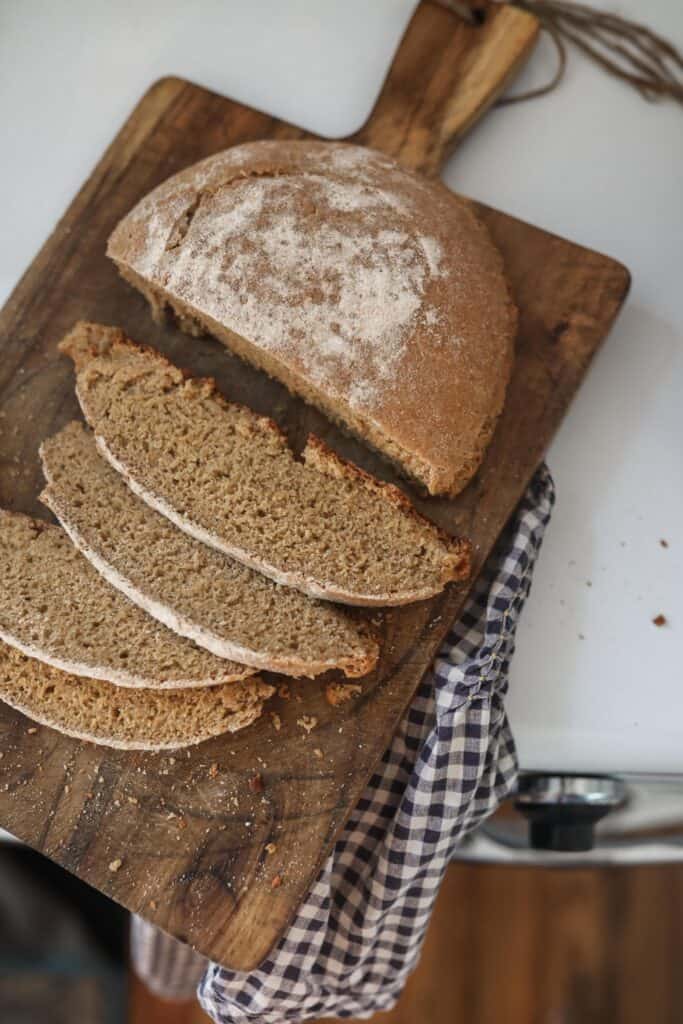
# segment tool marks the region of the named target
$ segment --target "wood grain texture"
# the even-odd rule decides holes
[[[371,1018],[379,1024],[658,1024],[679,1024],[683,1002],[683,973],[680,969],[680,953],[683,942],[683,865],[601,869],[553,869],[453,864],[445,877],[428,930],[422,956],[395,1009]],[[194,1001],[174,1006],[153,997],[136,978],[131,980],[129,1024],[209,1024],[210,1020]]]
[[[465,589],[454,587],[435,600],[386,614],[382,624],[383,652],[378,671],[364,681],[362,697],[341,709],[328,706],[320,683],[292,684],[290,700],[278,697],[271,708],[283,721],[279,733],[268,715],[240,736],[212,741],[175,757],[103,750],[44,729],[29,732],[27,719],[5,707],[0,708],[0,825],[102,891],[218,961],[239,969],[250,969],[265,956],[288,923],[388,742],[447,628],[465,600]],[[142,298],[123,283],[104,256],[106,239],[117,222],[141,196],[183,166],[234,144],[265,137],[304,137],[300,130],[178,79],[164,79],[151,88],[119,133],[14,292],[0,317],[0,506],[48,517],[36,498],[43,484],[37,452],[40,442],[78,414],[70,364],[57,354],[56,343],[79,317],[120,325],[135,339],[148,342],[196,373],[215,376],[224,393],[276,418],[297,448],[311,430],[360,466],[392,480],[389,468],[275,383],[230,357],[219,344],[188,339],[173,328],[153,325]],[[615,262],[484,207],[477,207],[503,252],[522,315],[516,366],[503,419],[480,473],[458,500],[417,500],[422,510],[446,529],[473,537],[476,569],[481,566],[522,492],[617,312],[628,287],[628,273]],[[450,31],[461,32],[449,12],[428,5],[420,8],[402,45],[372,119],[358,138],[428,170],[453,136],[451,77],[444,76],[445,56],[433,63],[433,53]],[[403,78],[411,68],[423,75],[412,92]],[[264,792],[254,793],[249,780],[256,770],[263,775]],[[309,736],[299,723],[304,713],[317,719]],[[504,69],[495,68],[488,94],[499,88]],[[113,873],[107,866],[119,858],[123,865]],[[271,841],[278,846],[275,855],[264,850]]]
[[[634,868],[566,869],[477,866],[453,864],[448,871],[429,928],[421,960],[395,1009],[372,1018],[383,1024],[597,1024],[679,1024],[683,1002],[683,975],[679,965],[683,928],[683,868],[679,865]],[[198,1013],[186,1021],[200,1024]]]

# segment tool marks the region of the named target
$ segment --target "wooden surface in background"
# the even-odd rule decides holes
[[[419,965],[394,1011],[375,1015],[375,1024],[679,1024],[683,1017],[683,866],[600,869],[558,870],[462,865],[451,866],[439,896]],[[173,1007],[154,998],[137,981],[132,988],[129,1024],[210,1024],[196,1003]]]
[[[467,590],[453,587],[435,600],[392,612],[383,619],[383,653],[379,669],[364,682],[362,697],[344,709],[330,709],[318,684],[293,685],[290,701],[278,697],[272,708],[283,720],[277,733],[268,715],[239,736],[216,739],[175,757],[106,750],[43,729],[29,732],[25,717],[0,706],[0,825],[104,893],[220,962],[246,970],[261,961],[287,925],[386,746],[448,626],[463,604]],[[120,325],[135,339],[152,344],[195,373],[215,376],[224,393],[276,418],[297,448],[310,431],[369,471],[392,480],[389,468],[275,383],[242,364],[214,342],[190,340],[173,327],[153,325],[141,296],[124,284],[105,257],[105,242],[113,227],[141,196],[178,169],[239,142],[266,137],[304,137],[302,131],[179,79],[163,79],[148,92],[115,139],[0,314],[0,506],[48,517],[37,499],[42,483],[38,444],[78,414],[70,363],[57,354],[56,343],[79,317]],[[516,363],[505,412],[480,473],[458,500],[416,500],[424,512],[447,530],[472,536],[476,570],[481,566],[522,493],[617,312],[628,288],[628,274],[620,264],[492,210],[477,207],[504,255],[522,317]],[[433,174],[460,130],[491,101],[534,41],[536,21],[507,7],[492,8],[482,30],[467,27],[441,8],[427,4],[417,10],[371,119],[357,139],[393,154],[411,166]],[[297,722],[305,712],[318,720],[308,737]],[[248,781],[256,770],[263,775],[264,793],[253,793]],[[264,849],[269,842],[278,845],[272,857]]]

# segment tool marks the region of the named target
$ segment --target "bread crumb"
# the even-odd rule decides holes
[[[158,903],[157,905],[157,901],[153,900],[149,900],[149,908],[153,911],[157,909]]]
[[[211,764],[208,774],[210,778],[216,778],[218,774],[219,768],[218,763],[215,762]]]
[[[67,796],[70,792],[70,787],[69,785],[65,785],[64,788],[64,792]]]
[[[130,796],[126,798],[128,802],[134,805],[137,805],[139,801],[138,800],[137,798]]]
[[[662,548],[668,548],[669,546],[668,542],[665,538],[660,538],[659,543]]]
[[[358,684],[354,684],[334,682],[327,685],[325,693],[327,701],[330,705],[335,707],[341,705],[358,696],[362,691],[362,687]]]
[[[271,888],[276,889],[274,888],[279,888],[282,884],[282,877],[279,875],[275,875],[271,882]]]
[[[251,792],[255,793],[259,793],[263,792],[264,788],[263,778],[260,772],[250,777],[248,784]]]
[[[32,727],[27,729],[27,734],[29,735],[33,735],[37,733],[38,729],[36,727]]]
[[[280,731],[281,727],[281,718],[278,714],[274,712],[270,712],[270,716],[272,721],[273,726],[276,731]]]
[[[122,865],[122,860],[119,858],[115,858],[109,865],[109,872],[116,873],[120,869]]]
[[[297,724],[309,734],[317,726],[317,717],[309,715],[305,715],[298,719],[297,720]]]
[[[315,748],[313,751],[314,756],[319,759],[322,759],[324,755],[323,756],[323,751],[319,748]]]
[[[278,688],[278,695],[281,699],[286,700],[290,700],[290,689],[289,684],[283,683]]]
[[[668,620],[667,620],[666,616],[660,613],[651,620],[653,624],[658,627],[662,627],[668,624]]]
[[[265,851],[270,855],[274,854],[277,849],[276,843],[270,842],[265,846]]]

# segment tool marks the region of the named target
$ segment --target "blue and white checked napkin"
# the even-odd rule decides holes
[[[462,837],[492,813],[513,787],[518,763],[504,707],[517,621],[529,591],[533,569],[554,501],[554,486],[546,466],[539,469],[476,584],[460,619],[453,625],[395,737],[290,928],[258,970],[247,973],[232,971],[207,961],[138,918],[133,920],[132,953],[135,970],[155,993],[170,998],[189,998],[198,982],[201,1007],[219,1024],[279,1024],[321,1017],[366,1017],[393,1006],[417,960],[441,881]]]

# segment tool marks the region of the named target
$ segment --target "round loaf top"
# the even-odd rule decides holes
[[[266,354],[262,366],[308,397],[326,396],[321,405],[409,465],[412,456],[430,490],[457,492],[477,468],[501,410],[511,366],[516,316],[498,251],[468,205],[441,186],[413,174],[382,154],[361,147],[335,143],[264,141],[239,146],[204,160],[169,179],[142,200],[120,224],[110,239],[109,253],[122,269],[132,271],[213,332],[222,327]]]

